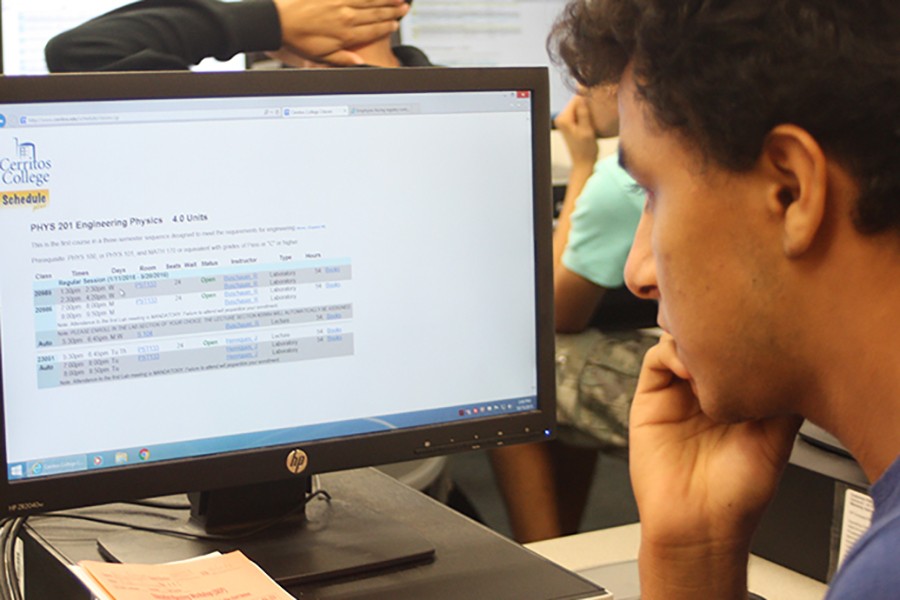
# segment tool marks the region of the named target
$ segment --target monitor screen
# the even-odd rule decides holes
[[[48,73],[44,55],[44,47],[52,37],[102,14],[128,4],[134,0],[1,0],[0,5],[0,20],[2,28],[2,73],[8,75],[23,75],[44,74]],[[206,71],[229,70],[242,70],[247,62],[242,54],[228,61],[204,60],[194,69]]]
[[[551,110],[553,114],[560,112],[573,94],[565,69],[551,63],[546,46],[547,38],[555,21],[566,4],[566,0],[485,0],[473,3],[456,0],[413,2],[409,14],[400,21],[401,42],[421,48],[434,64],[449,66],[547,66],[550,74]]]
[[[62,75],[6,79],[0,87],[0,405],[3,513],[10,516],[171,493],[289,481],[311,474],[543,439],[553,433],[555,414],[550,259],[551,216],[546,69],[361,69],[194,74],[188,73]]]

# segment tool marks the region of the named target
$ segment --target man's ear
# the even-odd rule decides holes
[[[771,179],[767,201],[770,210],[782,220],[784,253],[790,257],[800,256],[810,248],[821,228],[826,208],[827,192],[827,161],[824,153],[814,138],[802,128],[792,125],[778,125],[769,132],[764,142],[760,159],[765,172]]]

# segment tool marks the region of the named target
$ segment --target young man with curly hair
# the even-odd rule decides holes
[[[620,162],[646,191],[646,203],[626,269],[626,281],[634,293],[659,301],[658,321],[666,333],[645,359],[630,417],[630,469],[641,520],[640,576],[643,599],[747,598],[746,569],[751,537],[786,465],[801,416],[831,432],[851,451],[870,480],[875,509],[870,530],[854,547],[831,583],[829,598],[896,599],[900,585],[900,351],[894,327],[900,306],[900,2],[884,0],[572,0],[555,32],[558,51],[582,85],[619,83]]]

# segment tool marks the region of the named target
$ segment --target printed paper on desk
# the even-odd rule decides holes
[[[134,564],[119,564],[94,561],[82,561],[78,564],[103,586],[109,595],[116,600],[294,600],[294,596],[289,595],[262,570],[238,550],[224,555],[177,563],[156,565]]]

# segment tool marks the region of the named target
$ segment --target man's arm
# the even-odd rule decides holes
[[[45,50],[48,67],[52,72],[145,70],[183,70],[209,57],[226,60],[241,52],[286,50],[308,58],[346,64],[357,62],[353,54],[345,49],[388,35],[397,28],[396,20],[408,10],[402,0],[252,0],[231,3],[216,0],[145,0],[122,7],[52,38]]]
[[[280,24],[275,6],[270,0],[252,0],[248,2],[227,3],[216,0],[146,0],[133,3],[91,20],[52,39],[44,49],[50,72],[146,70],[184,70],[210,56],[226,60],[243,51],[276,50],[281,44]]]
[[[555,310],[556,331],[562,333],[576,333],[585,329],[605,292],[604,288],[571,271],[564,266],[562,259],[568,240],[571,227],[571,216],[576,203],[593,171],[599,155],[595,130],[584,96],[576,95],[555,119],[555,125],[562,134],[570,155],[572,165],[563,202],[554,232],[553,245]]]
[[[639,565],[643,600],[714,598],[721,600],[747,599],[746,571],[751,537],[775,490],[791,449],[801,419],[788,416],[733,424],[715,423],[704,414],[691,384],[690,375],[678,358],[676,341],[666,333],[645,358],[630,416],[630,472],[641,521],[641,543]]]

